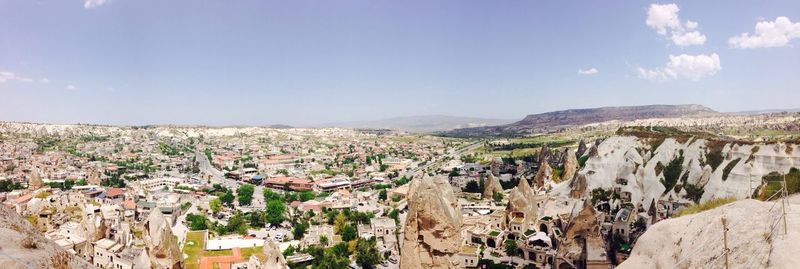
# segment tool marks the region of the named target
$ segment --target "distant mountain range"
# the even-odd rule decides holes
[[[456,136],[497,136],[520,135],[553,131],[567,127],[615,120],[628,121],[641,119],[658,118],[693,117],[701,117],[718,115],[723,114],[701,105],[688,104],[690,105],[656,105],[609,107],[564,110],[530,115],[519,121],[505,125],[463,128],[441,133],[445,135]]]
[[[424,133],[448,131],[461,128],[471,128],[485,126],[490,126],[508,124],[515,120],[501,119],[493,119],[437,115],[423,115],[421,116],[415,116],[397,117],[379,120],[346,122],[323,124],[314,127],[334,127],[364,129],[390,129],[403,131]]]

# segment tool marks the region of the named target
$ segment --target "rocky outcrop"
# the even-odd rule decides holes
[[[537,159],[539,163],[550,162],[551,155],[552,155],[550,150],[546,143],[545,145],[542,146],[539,152],[538,159]]]
[[[176,237],[173,236],[169,223],[162,213],[158,210],[153,210],[144,224],[144,232],[143,236],[145,243],[145,247],[151,266],[155,268],[181,268],[183,263],[183,259]]]
[[[576,151],[576,157],[583,156],[587,149],[587,146],[584,140],[580,140],[579,144]]]
[[[546,183],[549,183],[552,179],[552,169],[548,163],[548,162],[544,161],[542,162],[541,162],[540,166],[534,178],[534,186],[537,190],[544,187]]]
[[[581,210],[568,224],[563,238],[562,245],[558,250],[558,256],[565,257],[569,260],[576,260],[577,257],[585,256],[588,242],[603,242],[600,232],[599,222],[597,218],[597,214],[592,205],[589,201],[585,201]]]
[[[496,177],[494,177],[492,173],[487,173],[487,176],[484,182],[484,191],[482,195],[483,200],[484,199],[492,199],[495,192],[500,193],[504,192],[502,186],[499,181]]]
[[[458,268],[459,261],[454,257],[460,250],[462,240],[460,231],[462,223],[461,211],[456,198],[446,178],[440,177],[414,178],[410,184],[408,204],[409,210],[404,229],[400,265],[401,269],[432,268]]]
[[[571,180],[579,169],[579,165],[576,156],[571,149],[567,148],[564,152],[562,161],[563,169],[561,176],[557,179],[555,179],[557,183],[562,181]]]
[[[569,185],[570,189],[569,193],[569,197],[576,199],[579,199],[583,197],[586,193],[587,185],[586,180],[586,176],[585,174],[581,174],[576,176],[573,180],[571,180]]]
[[[38,168],[33,167],[31,171],[29,176],[28,183],[28,188],[31,190],[36,190],[43,187],[44,183],[39,172],[38,173]]]
[[[725,218],[728,226],[729,265],[733,268],[796,268],[800,261],[796,250],[800,248],[800,214],[800,195],[789,196],[787,210],[788,235],[783,235],[782,221],[776,212],[772,202],[763,202],[755,200],[741,200],[723,206],[699,213],[661,221],[650,227],[638,240],[631,256],[618,267],[622,269],[635,268],[724,268],[724,262],[722,254],[724,248],[722,219]]]
[[[579,236],[584,238],[589,237],[600,237],[599,224],[596,214],[597,214],[592,205],[589,201],[584,201],[582,210],[573,218],[566,230],[566,234],[565,238],[570,239]]]
[[[522,178],[517,187],[516,187],[510,191],[508,203],[506,207],[507,221],[508,221],[522,213],[523,217],[523,226],[526,227],[537,219],[539,208],[537,203],[540,199],[536,195],[535,191],[530,186],[526,178]]]
[[[664,200],[671,197],[691,202],[696,200],[700,202],[716,198],[729,197],[746,198],[756,191],[762,183],[762,177],[772,172],[786,173],[793,167],[800,167],[800,146],[791,144],[779,143],[740,143],[691,139],[677,140],[669,137],[662,140],[653,140],[631,136],[616,136],[605,139],[598,146],[590,148],[590,156],[585,165],[568,184],[561,184],[554,189],[563,196],[587,197],[592,190],[599,188],[609,191],[617,190],[630,198],[630,202],[643,208],[649,208],[652,201]],[[673,175],[670,179],[665,172],[673,161]],[[688,193],[686,187],[690,186],[703,192]],[[542,181],[537,173],[537,187]]]
[[[70,269],[94,268],[91,264],[65,250],[53,242],[44,237],[40,232],[21,216],[12,210],[0,206],[0,254],[0,268],[41,268]]]
[[[248,268],[257,269],[288,269],[289,267],[286,260],[280,251],[277,245],[273,241],[269,239],[265,241],[262,254],[265,258],[261,261],[256,255],[252,255],[248,261]]]

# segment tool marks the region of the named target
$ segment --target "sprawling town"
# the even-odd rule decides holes
[[[0,269],[768,269],[800,268],[800,75],[800,1],[490,1],[260,0],[256,1],[0,0]]]
[[[800,180],[800,172],[788,161],[798,159],[796,146],[779,142],[794,139],[791,131],[773,131],[771,136],[761,136],[758,143],[732,144],[704,133],[683,131],[671,126],[675,121],[664,120],[661,127],[617,126],[618,130],[607,134],[608,125],[596,125],[539,136],[509,139],[462,138],[379,129],[230,128],[153,126],[54,125],[10,122],[0,124],[0,200],[6,213],[14,212],[56,246],[98,268],[239,268],[610,268],[628,259],[640,235],[659,221],[686,214],[702,203],[725,203],[744,198],[771,199],[782,191],[772,187],[778,176],[765,170],[788,171],[793,180]],[[27,249],[39,249],[43,243],[25,236],[12,262],[23,262]],[[770,119],[796,123],[800,117],[795,114],[770,115]],[[739,181],[751,183],[750,188],[740,192],[737,186],[710,186]],[[707,127],[732,119],[708,119]],[[797,125],[783,123],[781,129],[793,130]]]

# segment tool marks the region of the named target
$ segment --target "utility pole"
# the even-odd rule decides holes
[[[723,217],[721,220],[722,221],[723,229],[723,241],[724,247],[723,252],[725,260],[725,269],[728,269],[728,252],[729,252],[727,239],[728,225],[726,218]]]
[[[786,179],[786,175],[784,173],[783,178],[783,195],[782,208],[784,232],[784,235],[787,235],[788,233],[787,227],[786,210],[788,194]]]

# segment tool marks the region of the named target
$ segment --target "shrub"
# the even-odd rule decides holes
[[[697,213],[712,209],[733,202],[737,199],[733,197],[727,197],[725,198],[719,198],[710,200],[700,204],[693,205],[689,207],[679,209],[672,217],[678,217]]]
[[[585,156],[581,156],[578,160],[579,167],[584,167],[586,162],[587,162],[589,157],[588,155],[583,155]]]
[[[668,164],[664,169],[664,179],[666,188],[665,192],[667,192],[673,188],[676,184],[682,172],[682,164],[684,160],[683,155],[679,155],[679,157],[672,160]]]
[[[657,162],[657,163],[654,169],[655,173],[656,176],[660,174],[664,169],[665,168],[663,164],[661,162]]]
[[[723,170],[722,179],[723,181],[727,180],[728,176],[731,171],[741,159],[742,158],[738,158],[731,161],[731,162],[727,164]]]
[[[756,192],[758,195],[758,199],[765,200],[770,197],[774,194],[782,189],[783,181],[783,175],[777,172],[772,172],[762,177],[765,185],[759,188]],[[787,191],[791,194],[795,193],[800,192],[800,171],[796,168],[791,168],[789,172],[786,176]]]
[[[724,148],[725,143],[721,141],[708,141],[708,151],[705,156],[705,160],[707,164],[711,166],[712,170],[716,170],[723,161],[722,150],[723,146]]]
[[[35,249],[37,248],[37,244],[35,240],[32,236],[28,236],[21,240],[21,246],[26,249]]]
[[[684,188],[685,189],[687,194],[687,198],[691,199],[692,200],[696,203],[698,203],[704,192],[704,189],[700,187],[696,186],[692,184],[686,184],[685,183]]]

